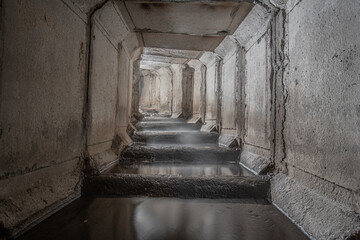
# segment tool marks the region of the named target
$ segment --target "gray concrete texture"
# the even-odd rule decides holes
[[[61,1],[48,2],[42,1],[31,2],[25,1],[2,1],[2,40],[5,45],[2,52],[1,83],[1,100],[0,179],[0,224],[16,233],[35,219],[46,213],[53,204],[68,197],[79,190],[75,188],[81,176],[81,165],[79,161],[84,149],[83,111],[85,84],[86,50],[87,39],[85,23],[77,16]],[[32,220],[26,221],[32,215]],[[41,209],[43,213],[38,214]]]
[[[1,228],[5,227],[10,235],[16,235],[35,222],[39,221],[53,211],[79,196],[83,169],[85,169],[84,156],[90,156],[89,166],[98,171],[117,157],[112,147],[117,134],[115,127],[117,123],[116,111],[126,111],[119,108],[118,97],[129,93],[129,88],[123,88],[118,92],[119,79],[118,74],[119,70],[127,66],[130,56],[119,59],[119,45],[130,32],[119,15],[116,5],[109,1],[92,16],[92,34],[89,77],[89,86],[87,79],[90,13],[101,1],[69,1],[2,1],[1,38],[4,45],[1,55],[1,136],[0,145],[1,151],[0,176],[0,222]],[[126,122],[120,120],[123,126],[128,126]],[[125,109],[131,105],[127,100]],[[85,107],[88,100],[90,107]],[[129,82],[128,75],[125,80]],[[86,95],[88,88],[88,99]]]

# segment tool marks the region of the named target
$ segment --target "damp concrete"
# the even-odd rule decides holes
[[[132,137],[135,142],[143,142],[147,144],[177,144],[175,143],[182,144],[217,144],[218,140],[218,134],[215,133],[203,132],[191,130],[184,131],[184,130],[180,132],[178,131],[136,131]]]
[[[139,130],[146,131],[155,131],[153,130],[162,131],[185,131],[194,130],[192,131],[200,130],[201,126],[201,125],[194,123],[179,122],[159,121],[152,122],[148,121],[143,121],[145,122],[140,122],[136,124],[136,128]]]
[[[217,145],[218,134],[212,133],[203,133],[198,130],[189,133],[189,128],[193,128],[194,124],[188,123],[180,119],[147,117],[147,119],[136,124],[137,130],[132,137],[135,143],[124,151],[118,164],[111,169],[97,176],[90,176],[85,179],[82,190],[84,195],[88,196],[95,195],[107,196],[111,195],[126,196],[168,197],[187,198],[209,198],[213,199],[226,198],[269,198],[270,178],[266,176],[256,176],[239,165],[239,150],[226,147],[221,147]],[[147,132],[138,127],[142,125],[155,129]],[[175,130],[180,123],[185,130],[179,131]],[[160,127],[168,126],[169,130]],[[154,118],[158,121],[150,121]]]
[[[240,153],[238,150],[234,149],[226,148],[211,144],[209,145],[201,144],[203,145],[183,144],[135,144],[125,150],[122,156],[122,161],[145,161],[143,160],[158,162],[187,162],[192,163],[197,162],[210,163],[214,163],[233,162],[238,161]]]
[[[143,240],[219,240],[223,239],[230,240],[303,240],[308,239],[297,227],[273,206],[265,200],[243,199],[219,199],[215,200],[205,199],[144,198],[145,197],[128,198],[100,197],[82,197],[61,210],[18,238],[20,240],[51,239],[55,240],[72,239]]]
[[[236,163],[205,164],[189,163],[176,163],[156,162],[152,163],[146,162],[141,163],[126,163],[118,164],[113,168],[106,173],[138,174],[149,175],[163,175],[170,176],[193,177],[201,177],[234,176],[254,176],[251,172],[244,168],[240,165]]]

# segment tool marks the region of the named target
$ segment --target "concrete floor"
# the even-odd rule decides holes
[[[217,145],[218,134],[200,132],[199,125],[187,123],[179,119],[147,118],[138,124],[134,137],[135,144],[126,150],[121,161],[111,169],[97,176],[89,177],[85,180],[82,197],[23,235],[20,239],[144,239],[148,240],[175,239],[243,239],[270,239],[308,239],[305,235],[288,219],[267,201],[269,186],[269,177],[256,176],[237,163],[239,150],[221,147]]]
[[[308,239],[298,228],[273,206],[264,200],[244,199],[229,200],[219,199],[215,200],[203,199],[146,198],[83,197],[77,200],[20,237],[19,240],[59,239],[84,239],[131,240],[135,239],[158,240],[168,239],[174,240],[178,239],[185,240],[191,239],[218,240],[222,239],[243,240],[295,240]]]

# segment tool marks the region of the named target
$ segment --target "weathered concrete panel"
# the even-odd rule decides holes
[[[313,189],[303,186],[293,179],[282,174],[277,174],[271,181],[271,196],[274,203],[287,213],[287,215],[303,228],[313,239],[323,240],[334,239],[357,239],[355,238],[349,238],[358,234],[360,229],[360,219],[358,214],[348,207],[338,204],[331,200],[320,195]]]
[[[241,46],[247,50],[251,48],[255,44],[259,38],[267,32],[273,15],[272,11],[268,9],[260,4],[256,4],[252,9],[244,20],[239,26],[233,35],[237,40]]]
[[[92,34],[90,79],[89,88],[89,97],[90,103],[89,118],[88,151],[90,155],[90,165],[95,171],[99,171],[117,159],[118,155],[126,144],[131,144],[131,140],[127,134],[126,130],[130,121],[131,111],[131,99],[133,56],[139,44],[136,34],[130,34],[128,28],[122,18],[116,5],[110,0],[100,9],[95,13],[93,21],[94,24]]]
[[[182,85],[182,76],[183,78],[182,69],[182,65],[178,64],[172,64],[170,70],[171,68],[173,79],[173,98],[172,113],[176,115],[173,116],[180,114],[182,114],[182,98],[183,97],[182,90],[183,92]]]
[[[157,74],[153,71],[141,69],[141,74],[139,86],[140,92],[140,99],[139,103],[141,111],[147,111],[152,109],[156,110],[157,109],[156,102],[156,82]]]
[[[60,10],[55,13],[51,12],[52,6],[46,3],[32,3],[5,1],[3,7],[5,12],[4,19],[4,41],[6,45],[3,57],[1,96],[1,119],[2,135],[0,141],[1,149],[0,176],[4,177],[34,170],[43,166],[48,166],[50,162],[56,163],[71,159],[79,155],[82,149],[82,117],[84,81],[85,24],[62,3],[54,3]],[[69,44],[75,48],[68,48]],[[70,28],[68,22],[72,23]]]
[[[82,165],[79,158],[75,158],[65,162],[25,174],[5,179],[0,181],[0,220],[4,226],[10,230],[11,235],[16,235],[33,223],[41,221],[45,217],[64,205],[68,202],[80,196],[81,185],[80,180]]]
[[[140,113],[139,112],[139,106],[140,98],[139,85],[141,72],[140,67],[140,60],[136,60],[133,64],[133,68],[132,89],[132,98],[131,103],[132,101],[131,110],[131,114],[135,116],[136,117],[138,117]]]
[[[198,60],[192,60],[188,62],[188,65],[194,69],[193,80],[194,78],[193,97],[193,102],[192,111],[193,113],[192,120],[195,121],[200,118],[203,123],[205,120],[205,95],[206,85],[205,81],[206,81],[205,77],[206,71],[205,66]]]
[[[245,136],[245,143],[265,149],[270,149],[270,108],[271,104],[270,83],[270,76],[271,72],[270,59],[269,35],[265,35],[258,43],[254,44],[250,50],[246,54],[246,80],[245,89],[246,95],[245,126],[246,131]]]
[[[208,66],[207,65],[206,78],[206,121],[213,120],[217,121],[217,106],[218,102],[217,95],[217,78],[216,73],[217,75],[217,69],[216,71],[217,64],[215,60],[214,60],[212,64]]]
[[[1,14],[2,21],[1,32],[4,46],[2,56],[3,64],[1,68],[0,131],[0,199],[0,223],[12,229],[15,233],[32,223],[32,220],[24,221],[30,216],[68,196],[75,192],[74,188],[80,177],[80,168],[77,164],[84,147],[83,119],[82,119],[85,85],[86,24],[66,5],[60,1],[2,1]],[[40,213],[37,217],[42,217],[45,213]],[[21,226],[17,225],[24,220]]]
[[[172,97],[173,94],[172,89],[172,73],[170,69],[168,68],[162,68],[157,71],[159,75],[160,85],[160,93],[159,112],[162,114],[167,115],[171,115],[171,111]]]
[[[182,110],[183,116],[186,120],[187,119],[191,118],[193,114],[193,101],[194,81],[194,69],[185,64],[183,67],[182,72],[182,100]]]
[[[236,125],[236,119],[237,115],[236,108],[236,81],[240,81],[238,80],[236,72],[237,56],[236,51],[228,60],[228,61],[223,63],[222,78],[222,102],[221,113],[222,129],[233,130],[235,135]]]
[[[115,109],[117,100],[118,70],[118,52],[96,25],[94,26],[93,35],[95,38],[92,42],[92,56],[89,91],[90,110],[89,115],[89,123],[88,144],[93,145],[105,142],[112,141],[115,133]]]
[[[130,57],[123,44],[119,44],[118,68],[118,73],[117,71],[118,80],[116,77],[115,80],[117,83],[117,95],[115,94],[115,98],[117,97],[117,104],[116,108],[114,108],[117,113],[117,120],[116,122],[117,128],[122,127],[126,128],[129,122],[129,104],[130,98],[129,100],[130,90],[129,92],[130,84],[130,69],[132,65]]]
[[[360,72],[360,46],[359,42],[360,34],[358,28],[360,21],[358,14],[360,10],[360,5],[358,1],[350,1],[346,4],[335,0],[330,0],[325,4],[319,0],[303,0],[289,14],[289,58],[290,62],[289,73],[286,83],[288,91],[288,98],[285,106],[286,110],[285,135],[286,147],[286,158],[288,163],[298,168],[343,187],[356,191],[359,197],[360,181],[360,150],[359,146],[360,138],[360,108],[359,104],[360,88],[359,76]]]

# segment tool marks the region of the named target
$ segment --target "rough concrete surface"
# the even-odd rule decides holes
[[[272,201],[309,234],[316,239],[320,240],[339,239],[349,239],[359,233],[360,229],[360,218],[358,214],[351,209],[337,203],[319,194],[315,191],[297,183],[295,179],[279,174],[272,178],[271,183],[271,195]]]
[[[246,151],[242,151],[241,155],[240,156],[240,162],[248,168],[255,172],[257,174],[265,174],[271,164],[271,163],[270,159],[267,159],[263,157],[258,155],[251,152]]]
[[[227,148],[218,147],[212,144],[207,146],[207,145],[200,146],[192,145],[165,145],[161,144],[153,145],[141,145],[137,145],[131,146],[124,151],[122,158],[124,160],[134,160],[141,161],[139,160],[156,161],[162,161],[175,162],[179,161],[200,162],[222,162],[231,161],[233,162],[237,160],[239,156],[239,151]]]
[[[246,61],[246,76],[245,91],[246,93],[245,128],[246,129],[244,142],[265,149],[270,149],[270,109],[271,105],[270,80],[271,71],[270,58],[270,36],[267,34],[251,47],[245,55]]]
[[[82,20],[71,11],[70,7],[59,1],[50,2],[42,1],[2,1],[1,12],[2,23],[1,36],[4,46],[1,58],[2,64],[1,68],[0,141],[0,213],[0,225],[10,229],[11,233],[15,234],[27,227],[36,219],[46,215],[47,211],[39,212],[68,197],[76,192],[75,186],[79,182],[81,165],[78,165],[84,146],[83,121],[82,117],[84,100],[86,52],[86,26]]]
[[[216,144],[218,139],[218,134],[214,133],[202,132],[181,132],[173,131],[169,132],[159,131],[136,131],[132,137],[135,142],[144,142],[148,144],[154,143],[161,144],[181,143],[186,144]]]
[[[188,65],[194,69],[193,80],[194,80],[193,91],[193,95],[192,118],[195,119],[200,119],[201,122],[205,121],[205,103],[206,105],[205,98],[206,83],[205,74],[205,66],[198,60],[192,60],[188,62]]]
[[[108,174],[89,178],[87,178],[84,183],[83,194],[88,195],[120,195],[125,196],[136,195],[156,197],[168,197],[191,198],[266,198],[268,195],[269,185],[269,181],[256,177],[213,177],[209,178],[205,177],[187,177],[146,175],[136,174]]]
[[[286,80],[288,95],[286,106],[285,136],[286,148],[286,161],[290,164],[299,169],[352,191],[359,197],[360,179],[360,160],[360,150],[359,146],[360,136],[359,121],[360,117],[358,97],[360,93],[359,81],[360,49],[359,41],[360,33],[356,27],[360,22],[358,15],[360,8],[359,2],[351,2],[345,5],[337,1],[329,1],[324,6],[322,1],[313,1],[303,0],[289,14],[288,18],[289,24],[289,74]]]

